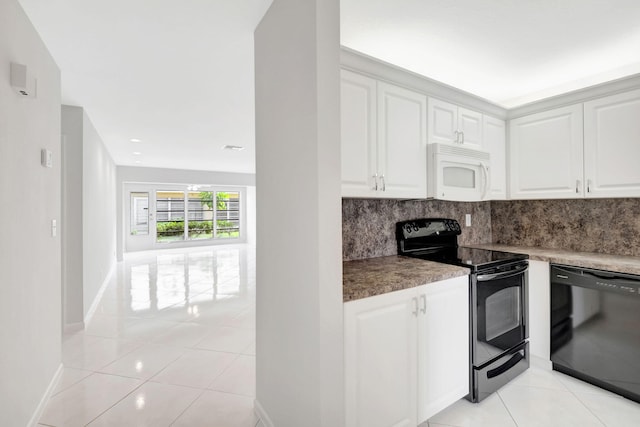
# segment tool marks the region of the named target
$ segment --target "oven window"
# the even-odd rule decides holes
[[[490,296],[486,300],[485,320],[486,330],[486,340],[490,341],[520,326],[521,315],[520,294],[520,287],[510,287],[499,291]]]
[[[453,166],[443,167],[443,184],[448,187],[461,188],[467,188],[472,189],[476,187],[476,173],[474,169]]]

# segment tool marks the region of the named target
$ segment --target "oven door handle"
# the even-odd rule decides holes
[[[502,365],[487,372],[487,378],[492,378],[500,375],[506,372],[526,357],[522,354],[522,350],[520,350],[510,358],[507,362]]]
[[[477,281],[480,282],[502,279],[507,278],[521,274],[527,270],[528,264],[518,268],[510,271],[499,273],[491,274],[477,275]]]

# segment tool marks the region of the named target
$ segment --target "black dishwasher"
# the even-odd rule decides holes
[[[599,270],[551,264],[551,358],[553,369],[601,387],[640,403],[640,276]]]

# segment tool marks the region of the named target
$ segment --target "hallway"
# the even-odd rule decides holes
[[[255,427],[258,421],[253,411],[255,388],[255,248],[246,244],[134,253],[126,255],[103,294],[94,315],[84,330],[65,334],[63,338],[63,356],[64,372],[40,420],[40,426],[66,427],[81,426],[178,426]]]

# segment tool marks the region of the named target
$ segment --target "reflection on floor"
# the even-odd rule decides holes
[[[68,427],[77,426],[180,426],[255,427],[258,421],[253,412],[253,401],[255,393],[255,248],[244,245],[235,245],[129,254],[108,286],[92,319],[83,331],[67,335],[63,339],[63,375],[40,420],[42,426]]]
[[[472,404],[465,400],[460,400],[433,417],[421,427],[549,427],[636,427],[640,425],[640,404],[634,402],[560,373],[535,367],[531,368],[498,391],[478,404]]]

